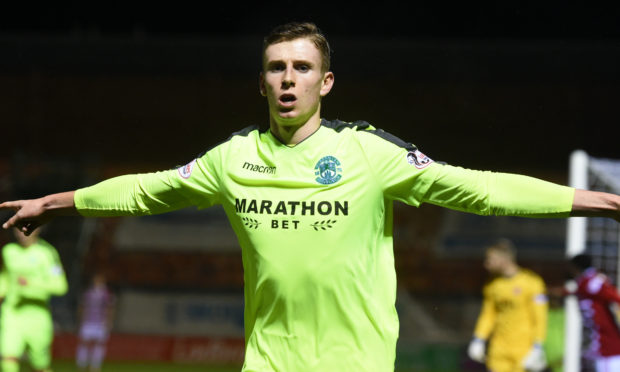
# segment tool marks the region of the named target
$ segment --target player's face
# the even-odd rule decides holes
[[[507,261],[507,257],[500,253],[493,250],[490,250],[486,252],[484,263],[484,267],[491,273],[496,274],[500,274],[505,266]]]
[[[271,123],[283,126],[299,126],[308,122],[311,117],[320,117],[320,104],[321,98],[330,92],[334,79],[332,72],[325,72],[321,71],[322,61],[322,56],[314,44],[307,37],[270,45],[264,52],[263,70],[260,76],[260,90],[262,95],[267,97]]]

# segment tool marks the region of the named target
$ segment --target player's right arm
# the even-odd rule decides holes
[[[590,295],[594,296],[599,299],[609,303],[615,303],[620,304],[620,295],[617,289],[609,280],[606,276],[602,274],[597,274],[594,278],[590,280],[586,289]]]
[[[8,285],[9,281],[7,273],[5,269],[4,270],[3,258],[3,254],[1,249],[0,252],[0,302],[1,304],[8,290]]]
[[[475,327],[474,334],[467,351],[470,358],[478,362],[483,363],[486,358],[486,342],[493,329],[495,322],[495,308],[489,292],[490,290],[488,283],[484,288],[483,293],[484,294],[482,308]]]
[[[205,155],[180,168],[166,171],[118,176],[89,187],[63,193],[48,195],[42,198],[7,202],[0,204],[0,209],[13,209],[16,213],[2,225],[5,229],[16,227],[28,235],[37,228],[59,215],[79,215],[90,217],[134,216],[156,214],[175,210],[190,206],[207,207],[218,203],[219,190],[211,157],[217,157],[218,152],[216,147]]]
[[[0,204],[0,210],[5,209],[13,210],[16,213],[2,225],[5,230],[13,227],[17,228],[28,235],[37,228],[53,219],[57,216],[64,215],[76,215],[78,214],[74,204],[74,191],[52,194],[36,199],[9,201]]]
[[[496,313],[495,312],[495,307],[490,292],[491,290],[490,285],[486,285],[483,291],[483,301],[481,311],[476,324],[474,331],[474,337],[483,340],[487,340],[492,331],[495,324]]]

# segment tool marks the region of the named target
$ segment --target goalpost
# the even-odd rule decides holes
[[[595,218],[575,217],[569,219],[567,227],[566,257],[570,258],[580,253],[586,252],[592,256],[594,266],[602,270],[616,286],[620,281],[619,257],[620,243],[620,224],[608,218]],[[609,192],[620,194],[620,159],[608,159],[591,157],[585,151],[577,150],[572,153],[570,158],[569,181],[570,186],[577,188]],[[577,299],[573,296],[569,296],[565,303],[566,312],[565,335],[564,372],[579,372],[584,370],[581,365],[582,360],[581,356],[584,345],[582,338],[582,324]],[[573,282],[566,283],[570,288],[577,285]]]

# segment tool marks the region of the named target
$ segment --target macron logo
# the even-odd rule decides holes
[[[265,166],[261,165],[252,164],[247,162],[244,162],[242,168],[245,169],[255,172],[267,174],[275,174],[276,170],[276,167]]]

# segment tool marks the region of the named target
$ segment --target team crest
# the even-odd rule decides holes
[[[342,168],[339,166],[341,165],[338,159],[332,156],[325,156],[319,160],[314,169],[315,171],[316,181],[321,184],[326,184],[324,185],[332,184],[338,182],[341,178]]]
[[[188,179],[191,175],[194,166],[196,162],[196,158],[189,163],[183,166],[178,168],[178,172],[181,177],[185,179]]]
[[[417,149],[414,150],[407,153],[407,162],[410,164],[415,165],[416,168],[421,169],[422,169],[426,167],[433,162],[432,159],[431,159]]]

